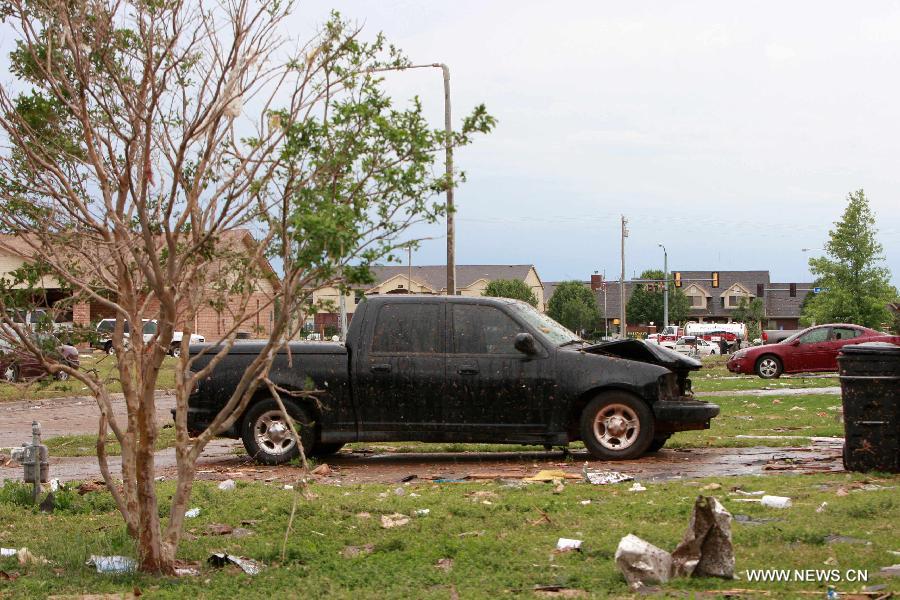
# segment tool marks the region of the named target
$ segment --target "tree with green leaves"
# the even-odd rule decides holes
[[[565,281],[558,285],[548,303],[547,315],[571,330],[582,335],[586,335],[599,329],[602,317],[594,292],[581,281]]]
[[[136,539],[140,570],[172,575],[198,458],[215,435],[235,425],[258,392],[276,400],[301,449],[299,434],[285,407],[296,402],[315,410],[315,389],[282,389],[267,378],[273,360],[316,308],[312,292],[325,287],[347,288],[372,281],[370,265],[390,259],[409,242],[403,238],[411,224],[436,221],[447,213],[440,194],[458,182],[456,175],[432,175],[444,148],[467,145],[474,134],[491,130],[494,121],[480,105],[450,134],[428,125],[417,98],[401,107],[384,92],[382,72],[409,68],[410,62],[380,36],[364,41],[359,28],[334,15],[311,40],[299,46],[281,37],[293,3],[250,0],[216,3],[203,0],[58,2],[0,0],[0,11],[16,42],[10,58],[14,84],[0,84],[0,125],[5,141],[0,161],[0,249],[26,260],[26,266],[0,283],[0,334],[6,343],[33,356],[53,375],[62,373],[84,385],[100,407],[97,450],[100,471],[130,534]],[[10,311],[27,298],[46,298],[48,288],[67,293],[51,307],[59,312],[90,304],[117,318],[111,341],[117,355],[114,377],[71,367],[35,344],[33,334],[12,319]],[[184,343],[174,371],[176,482],[164,510],[155,483],[154,447],[158,437],[155,389],[162,364],[178,328],[188,340],[199,310],[210,307],[223,313],[222,342],[203,351],[212,360],[201,370]],[[188,433],[187,397],[231,349],[238,333],[272,305],[278,307],[265,344],[247,367],[233,393],[203,431]],[[113,474],[105,447],[109,430],[121,447],[121,471]],[[141,331],[143,319],[157,319],[157,333],[148,341],[124,331]],[[126,412],[124,419],[112,410],[111,385],[121,386]],[[261,288],[268,298],[264,303],[250,301]],[[280,272],[269,269],[268,260],[278,261]]]
[[[664,291],[661,283],[655,284],[642,284],[636,285],[626,307],[626,316],[629,323],[635,323],[647,325],[653,322],[661,331],[664,321]],[[683,323],[687,318],[690,305],[690,301],[681,289],[675,287],[673,281],[669,281],[669,324]],[[641,274],[640,279],[659,280],[664,280],[664,272],[660,270],[646,270]]]
[[[734,321],[745,323],[747,327],[749,341],[756,339],[761,337],[761,324],[765,317],[765,307],[762,299],[758,298],[754,298],[748,302],[747,297],[741,297],[738,306],[734,311],[733,316]]]
[[[482,295],[492,297],[512,298],[526,302],[537,308],[538,300],[534,292],[524,281],[517,279],[499,279],[490,281]]]
[[[851,323],[879,329],[891,320],[887,305],[897,298],[897,289],[890,284],[890,272],[884,264],[883,249],[876,236],[875,218],[863,189],[848,194],[847,204],[841,219],[834,224],[825,247],[826,255],[809,259],[810,270],[824,291],[809,298],[803,310],[803,324],[836,322]]]

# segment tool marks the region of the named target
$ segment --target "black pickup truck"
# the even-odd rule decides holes
[[[295,342],[278,355],[268,377],[284,390],[317,390],[312,398],[283,397],[294,420],[300,424],[305,453],[318,457],[336,452],[347,442],[372,441],[479,442],[564,446],[581,439],[592,456],[601,459],[633,459],[662,447],[673,432],[707,428],[720,407],[691,398],[689,373],[701,367],[699,361],[635,339],[592,345],[525,303],[501,298],[385,295],[367,298],[354,313],[345,343]],[[262,387],[235,426],[219,435],[242,439],[248,453],[261,463],[280,464],[300,454],[276,403]],[[228,399],[243,371],[262,346],[260,342],[239,342],[189,398],[188,427],[193,433],[204,429]],[[190,350],[195,356],[207,346],[195,344]],[[197,356],[198,367],[209,358]]]

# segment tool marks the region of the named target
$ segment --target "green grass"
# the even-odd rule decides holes
[[[315,597],[344,598],[448,598],[454,588],[461,598],[529,597],[534,585],[561,585],[585,591],[595,597],[622,597],[630,594],[612,559],[619,539],[631,532],[670,552],[681,539],[697,493],[716,494],[733,513],[778,519],[759,525],[732,524],[739,582],[705,578],[675,580],[664,589],[684,593],[739,587],[764,590],[778,598],[806,597],[799,592],[825,592],[825,583],[757,583],[746,581],[746,569],[868,569],[870,584],[885,583],[888,590],[900,591],[900,580],[880,578],[877,569],[898,561],[887,552],[900,549],[900,498],[894,489],[859,490],[840,497],[835,492],[841,487],[851,489],[868,478],[858,475],[835,475],[742,477],[647,485],[645,493],[628,492],[628,484],[607,487],[568,483],[558,495],[548,483],[512,488],[493,483],[436,485],[425,482],[405,487],[404,497],[393,494],[396,485],[338,486],[314,485],[315,499],[300,502],[283,563],[279,555],[294,492],[263,484],[239,482],[236,491],[222,492],[206,482],[196,483],[192,505],[202,509],[200,517],[186,521],[188,532],[197,537],[182,543],[178,557],[203,564],[200,577],[175,579],[133,575],[99,575],[83,564],[90,554],[135,556],[135,549],[105,492],[82,496],[66,491],[57,495],[58,511],[45,516],[24,503],[28,488],[9,484],[0,490],[0,547],[26,547],[51,561],[49,565],[18,566],[14,559],[0,559],[0,570],[21,574],[15,581],[0,581],[0,597],[35,598],[54,594],[127,592],[139,587],[145,598]],[[263,561],[268,566],[253,578],[231,569],[215,569],[204,564],[212,551],[225,551]],[[727,492],[735,486],[793,497],[794,507],[780,511],[738,501]],[[251,537],[208,536],[203,532],[211,522],[239,526],[244,519],[258,519]],[[421,507],[432,512],[396,529],[382,529],[379,516],[396,512],[409,515]],[[583,552],[553,554],[559,536],[584,540]],[[871,541],[871,545],[826,544],[824,538],[832,533]],[[344,559],[344,547],[374,544],[373,553]],[[172,483],[159,484],[165,517]],[[441,558],[452,558],[453,568],[446,572],[434,566]],[[876,480],[880,486],[899,486],[900,476]],[[718,492],[702,492],[699,487],[713,481],[723,486]],[[837,584],[838,591],[859,590],[860,584]],[[829,503],[823,514],[815,511],[822,502]],[[356,517],[361,511],[372,514],[368,519]]]
[[[48,448],[50,455],[54,457],[71,457],[96,456],[96,446],[97,436],[85,434],[86,435],[68,435],[49,438],[44,441]],[[173,426],[160,429],[155,448],[160,450],[175,446],[175,430]],[[106,449],[109,456],[117,456],[121,454],[121,447],[113,434],[109,434]]]
[[[675,433],[666,447],[727,447],[770,446],[795,446],[807,444],[809,440],[797,439],[778,440],[736,439],[735,435],[772,436],[840,437],[845,435],[840,417],[841,396],[831,394],[811,394],[799,396],[768,396],[760,397],[746,396],[718,397],[708,399],[721,407],[720,414],[712,420],[710,429]]]
[[[0,401],[30,400],[89,395],[87,388],[80,382],[74,379],[64,382],[60,382],[49,378],[30,382],[12,384],[0,381]],[[109,388],[111,392],[121,392],[121,385],[118,380],[118,374],[115,357],[99,353],[94,353],[89,356],[82,356],[80,370],[87,370],[94,369],[103,380],[109,382]],[[174,387],[174,370],[177,360],[171,357],[166,357],[157,382],[157,389],[170,389]]]

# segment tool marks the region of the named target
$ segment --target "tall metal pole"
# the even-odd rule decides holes
[[[411,284],[412,262],[412,244],[411,241],[408,245],[408,274],[407,293],[411,295]]]
[[[668,281],[667,258],[667,252],[665,246],[662,244],[657,244],[662,248],[664,252],[664,317],[663,322],[664,330],[668,325]]]
[[[623,337],[627,337],[626,308],[625,275],[625,239],[628,234],[626,227],[627,223],[626,219],[623,214],[621,217],[621,264],[620,287],[620,333]]]
[[[455,235],[453,185],[453,163],[452,140],[450,83],[449,67],[441,62],[440,66],[442,70],[444,87],[445,113],[445,133],[446,137],[445,148],[446,158],[445,162],[447,182],[446,198],[447,208],[447,295],[456,295],[455,248]]]

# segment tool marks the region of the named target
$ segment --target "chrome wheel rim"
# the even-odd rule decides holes
[[[176,358],[180,357],[181,353],[181,349],[180,345],[179,345],[172,347],[171,355]]]
[[[264,413],[257,418],[254,428],[256,442],[260,449],[268,454],[278,455],[290,452],[294,448],[296,443],[290,429],[281,412],[277,410],[271,410]]]
[[[761,361],[759,367],[760,373],[766,377],[773,377],[777,373],[778,367],[777,363],[774,359],[766,358]]]
[[[619,451],[629,448],[637,441],[641,430],[640,421],[635,411],[627,405],[618,403],[608,405],[599,411],[595,418],[593,428],[595,439],[603,447],[610,450]]]
[[[66,381],[69,379],[69,375],[67,372],[63,371],[58,371],[56,374],[56,379],[59,381]]]

